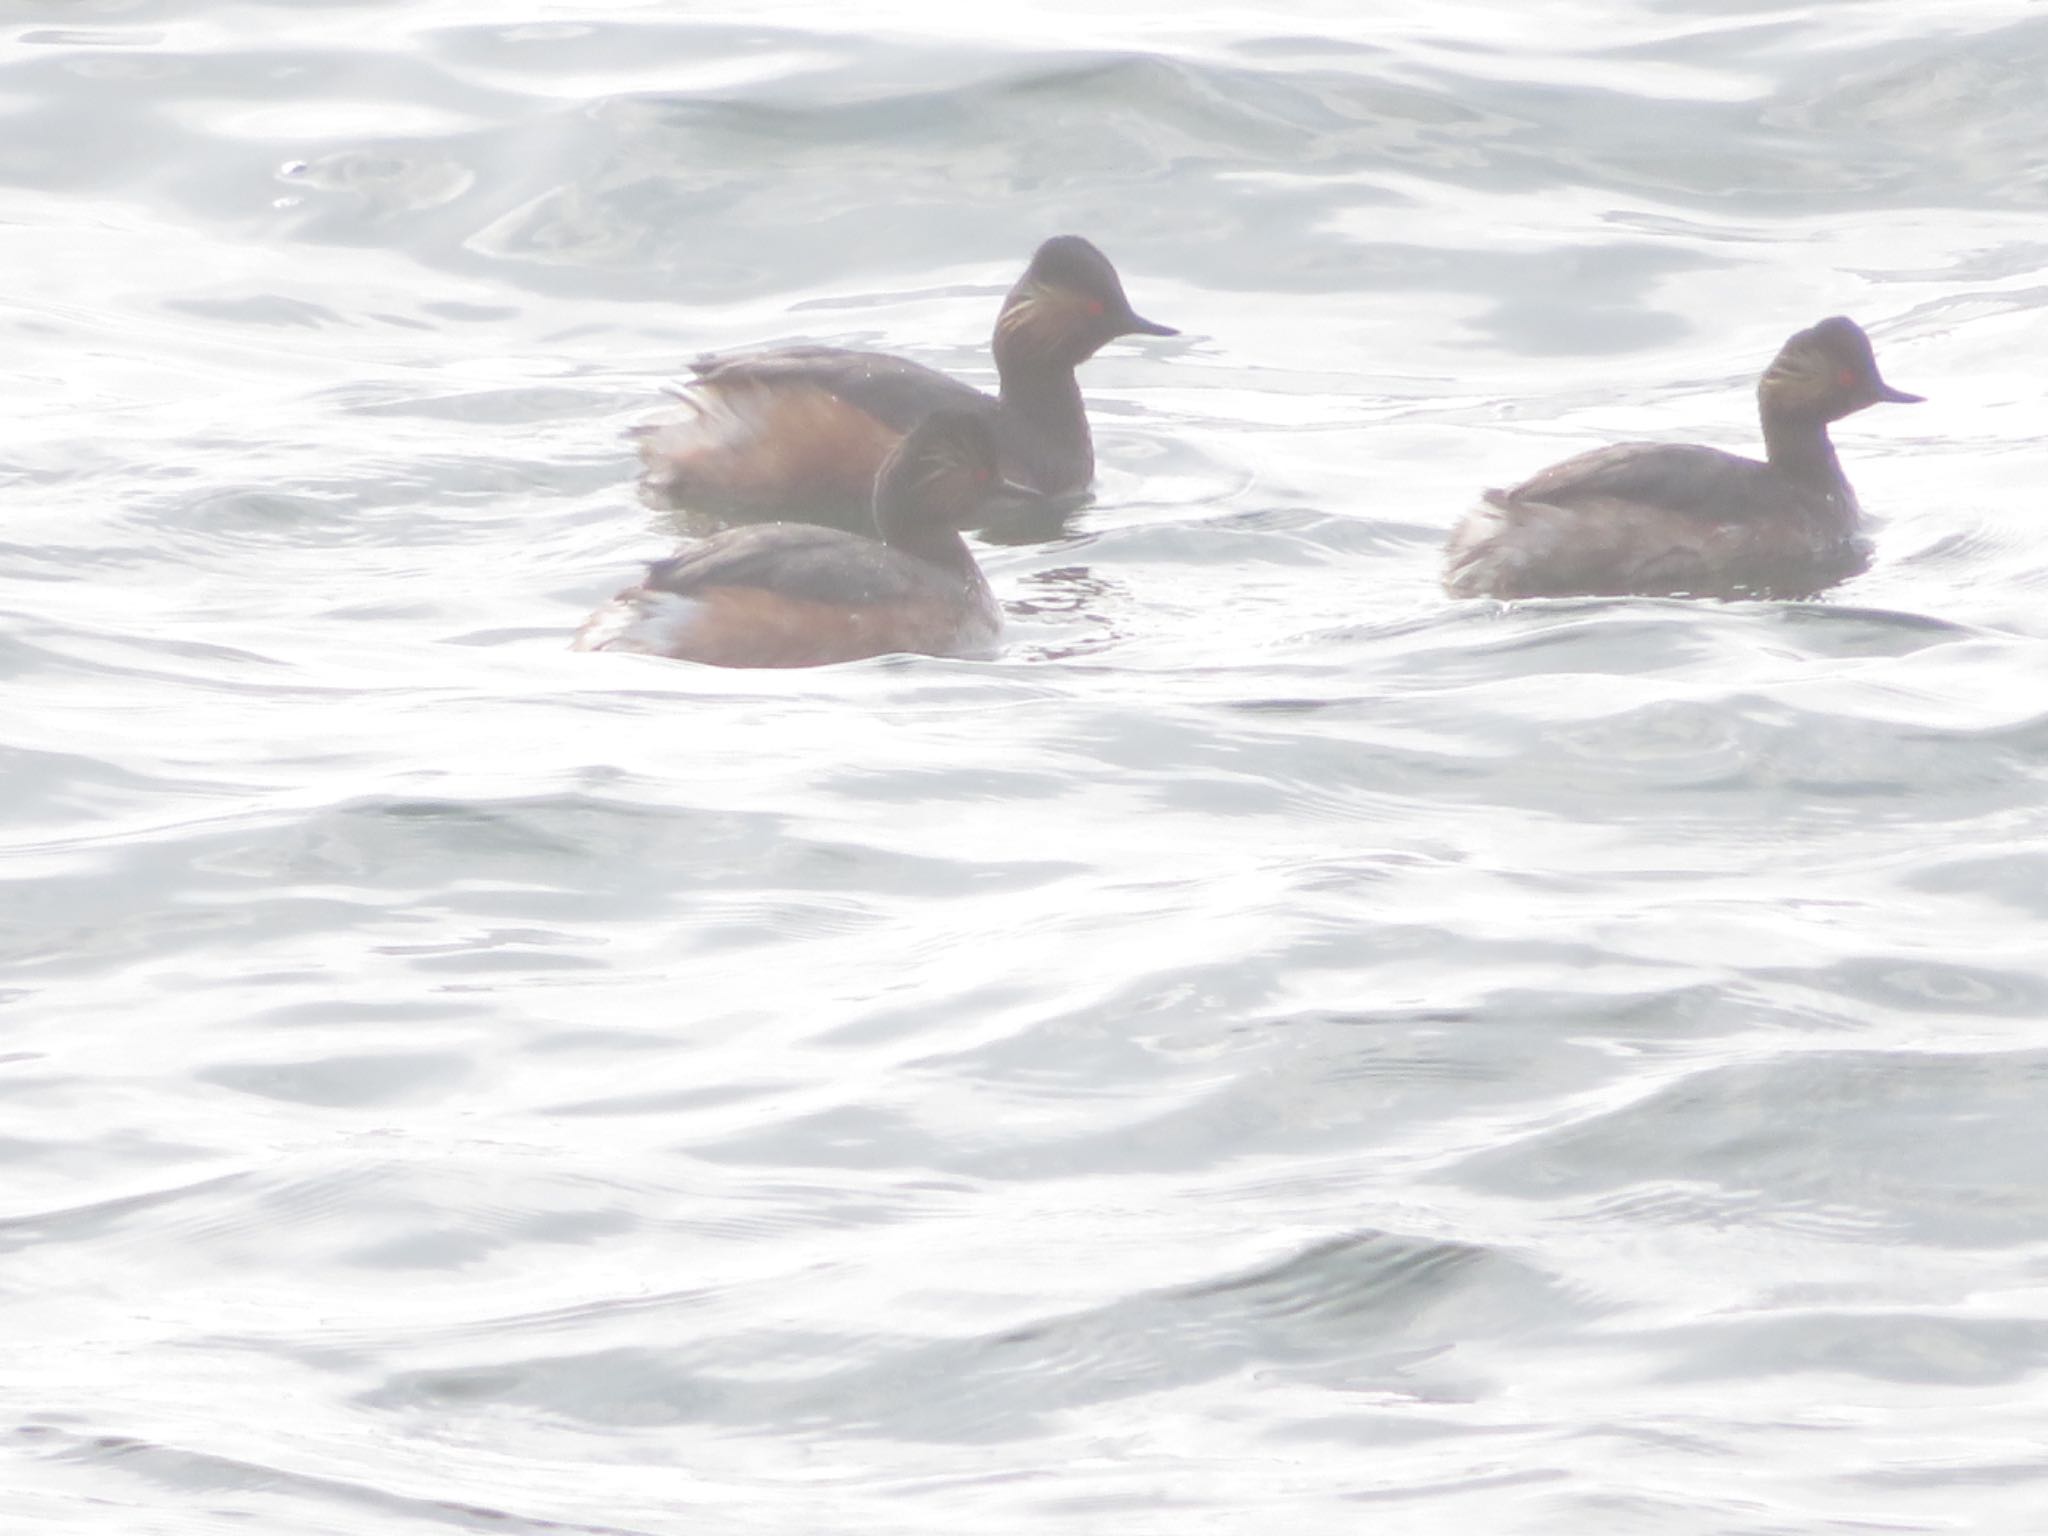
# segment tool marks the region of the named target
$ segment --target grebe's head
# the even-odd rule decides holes
[[[994,348],[999,369],[1035,361],[1071,368],[1085,361],[1110,340],[1128,334],[1174,336],[1178,330],[1140,317],[1128,301],[1116,270],[1098,248],[1080,236],[1062,235],[1046,240],[1035,253],[1028,268],[1006,298],[995,329]]]
[[[1853,321],[1836,315],[1790,337],[1759,382],[1759,398],[1765,413],[1801,416],[1829,423],[1879,402],[1916,403],[1925,398],[1890,387],[1880,375],[1869,338]]]
[[[934,411],[900,441],[882,465],[876,483],[876,511],[899,517],[907,513],[926,524],[963,528],[976,526],[992,499],[1042,499],[1037,492],[1002,478],[995,434],[982,415],[961,411]]]

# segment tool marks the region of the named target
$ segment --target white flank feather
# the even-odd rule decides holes
[[[618,596],[596,609],[579,629],[572,648],[585,651],[602,649],[659,655],[675,655],[681,649],[705,607],[700,601],[670,593],[638,589]]]

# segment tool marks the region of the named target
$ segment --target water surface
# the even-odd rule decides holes
[[[1446,3],[1246,9],[776,5],[723,15],[621,1],[22,4],[0,24],[0,467],[10,509],[0,570],[0,1000],[6,1526],[69,1533],[1246,1531],[1815,1533],[2032,1530],[2043,1502],[2048,958],[2048,542],[2038,510],[2048,177],[2039,153],[2048,18],[2028,4]],[[1012,641],[998,662],[896,661],[760,676],[564,650],[573,624],[675,535],[633,498],[629,427],[698,351],[791,339],[885,346],[984,382],[994,305],[1039,237],[1086,232],[1180,340],[1115,344],[1086,370],[1102,464],[1096,500],[1056,539],[983,547]],[[1442,535],[1477,489],[1622,436],[1754,447],[1753,378],[1788,332],[1838,311],[1870,328],[1888,376],[1930,403],[1856,416],[1836,436],[1877,532],[1874,569],[1814,604],[1449,603],[1434,585]]]

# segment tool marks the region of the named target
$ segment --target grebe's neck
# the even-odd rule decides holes
[[[1847,489],[1825,419],[1807,412],[1776,408],[1766,401],[1760,411],[1767,461],[1778,471],[1802,485],[1825,493]]]
[[[909,495],[892,493],[886,489],[878,495],[875,512],[877,531],[887,546],[948,570],[973,571],[979,569],[960,531]]]

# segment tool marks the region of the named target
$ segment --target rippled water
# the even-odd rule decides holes
[[[1258,10],[777,5],[721,20],[629,1],[373,4],[19,3],[0,18],[4,746],[0,1214],[6,1529],[58,1533],[945,1531],[2031,1532],[2048,1497],[2048,1031],[2048,528],[2041,515],[2048,14],[2014,3],[1321,4]],[[883,345],[984,380],[992,307],[1038,237],[1086,232],[1180,341],[1116,344],[1087,369],[1103,473],[1067,537],[983,549],[1012,625],[1007,657],[752,676],[563,649],[574,622],[673,536],[632,498],[628,427],[697,351],[788,338]],[[1870,327],[1888,376],[1931,403],[1857,416],[1836,434],[1880,544],[1872,571],[1815,604],[1449,603],[1435,589],[1437,547],[1473,492],[1615,436],[1754,444],[1752,380],[1788,331],[1840,310]]]

